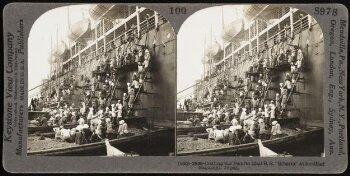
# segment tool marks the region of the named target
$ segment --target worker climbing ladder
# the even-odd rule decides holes
[[[272,77],[270,77],[267,85],[264,91],[264,94],[262,99],[260,103],[261,103],[260,106],[261,108],[265,102],[267,95],[271,85],[272,81]]]
[[[284,104],[282,104],[280,114],[281,116],[285,112],[287,105],[287,104],[290,100],[293,94],[294,92],[295,94],[295,88],[298,81],[303,70],[302,64],[300,64],[300,68],[298,68],[298,72],[293,83],[290,91],[287,97],[286,103]],[[311,28],[309,25],[309,27],[306,40],[306,45],[305,50],[306,48],[306,53],[305,57],[303,56],[302,52],[300,53],[302,58],[298,58],[303,60],[301,60],[301,63],[305,63],[305,59],[307,59],[308,56],[309,40]],[[302,33],[300,33],[299,36],[298,43],[298,47],[300,51],[301,46],[300,42],[302,39]],[[303,24],[301,22],[301,29],[303,28]]]
[[[150,58],[144,58],[148,60],[148,64],[145,71],[144,75],[142,79],[142,84],[141,82],[140,86],[137,91],[133,100],[131,100],[131,104],[128,109],[127,114],[128,117],[134,108],[135,102],[140,99],[141,92],[144,88],[147,77],[147,73],[148,74],[150,70],[150,66],[152,62],[151,56],[148,57]],[[146,33],[146,39],[145,37],[143,48],[147,48],[147,44],[149,39],[149,32]],[[156,31],[154,36],[153,45],[153,49],[155,52],[155,42],[158,34],[158,30],[156,27]],[[147,18],[146,23],[146,28],[148,32],[150,30],[149,26],[149,18]],[[128,98],[130,98],[130,95],[128,95]]]
[[[287,105],[287,102],[289,102],[291,98],[293,93],[294,93],[296,85],[296,83],[297,83],[302,71],[302,68],[300,68],[298,72],[294,83],[292,83],[292,86],[290,91],[287,97],[286,103],[284,104],[282,104],[281,109],[281,110],[280,114],[282,115],[286,109]]]

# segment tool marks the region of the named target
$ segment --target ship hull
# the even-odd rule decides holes
[[[255,143],[252,143],[237,145],[226,147],[217,148],[211,149],[207,149],[198,151],[178,152],[177,151],[177,156],[186,156],[190,155],[205,156],[226,156],[233,155],[254,150],[258,150],[259,147],[257,142],[253,142]],[[307,141],[308,139],[315,138],[319,136],[322,136],[324,132],[324,128],[315,128],[310,130],[303,133],[297,134],[295,135],[282,137],[271,140],[262,141],[263,145],[268,148],[281,147],[294,144],[294,143],[298,143],[303,141]]]
[[[106,146],[104,141],[101,142],[90,143],[88,144],[83,144],[78,146],[58,148],[45,150],[35,151],[28,151],[27,155],[30,156],[69,156],[83,156],[89,154],[100,155],[98,154],[105,155],[106,151]],[[143,134],[125,137],[109,140],[110,144],[115,147],[120,148],[118,147],[124,148],[131,147],[135,145],[135,143],[141,142],[145,142],[151,140],[157,141],[161,139],[165,139],[171,140],[170,134],[172,133],[173,129],[159,129]]]

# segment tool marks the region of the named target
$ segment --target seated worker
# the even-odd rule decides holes
[[[97,126],[96,131],[97,136],[101,139],[102,139],[106,138],[106,134],[107,128],[106,120],[104,119],[106,119],[104,115],[103,117],[99,119],[101,120],[100,122]]]
[[[43,116],[41,116],[39,120],[40,126],[46,127],[47,125],[48,127],[48,121],[47,116],[46,118],[43,114]]]
[[[236,130],[236,126],[230,126],[229,131],[228,137],[228,141],[229,145],[236,145],[240,144],[238,137],[237,135],[236,137],[235,130]]]
[[[202,120],[202,121],[201,125],[204,126],[208,126],[209,124],[208,125],[208,120],[209,120],[207,116],[204,116]]]
[[[208,133],[208,140],[214,140],[215,139],[214,130],[213,128],[207,128],[206,130]]]
[[[197,116],[197,114],[194,119],[193,125],[194,124],[193,126],[199,126],[202,124],[200,123],[201,121]]]
[[[249,130],[248,131],[250,135],[254,140],[259,137],[259,128],[258,121],[252,121],[253,123],[251,125]]]
[[[67,118],[68,117],[64,116],[60,118],[58,122],[58,125],[63,125],[67,123]]]
[[[187,121],[191,122],[193,124],[194,119],[192,115],[191,117],[186,120]]]
[[[124,120],[120,120],[119,122],[118,133],[120,135],[128,134],[129,132],[128,131],[128,127],[127,122],[126,124]]]
[[[278,124],[278,120],[277,122],[276,120],[272,122],[271,135],[272,133],[271,138],[272,139],[274,139],[280,137],[282,133],[281,131],[281,127],[279,123]]]
[[[261,140],[265,140],[269,139],[268,137],[268,133],[267,128],[263,119],[261,118],[258,119],[259,129],[259,137]]]
[[[40,121],[39,123],[40,117],[39,117],[35,118],[35,119],[30,121],[30,124],[37,125],[35,126],[40,126]]]
[[[75,135],[76,135],[75,142],[75,143],[80,145],[81,144],[90,143],[91,141],[92,136],[93,134],[89,128],[87,124],[84,124],[84,127],[79,131],[77,131]]]
[[[48,121],[48,126],[53,126],[55,123],[55,117],[53,116],[51,116]]]
[[[218,130],[216,126],[213,127],[214,136],[214,140],[216,143],[221,142],[219,143],[224,143],[224,130]]]
[[[89,128],[89,125],[84,123],[86,122],[85,121],[83,117],[81,115],[80,118],[78,121],[78,125],[76,127],[77,132],[78,131],[82,131],[82,129]]]
[[[220,125],[220,121],[218,116],[216,116],[212,121],[211,123],[213,126],[216,125]]]
[[[244,136],[242,140],[242,142],[243,144],[250,143],[254,142],[254,140],[250,134],[249,131],[247,131]]]

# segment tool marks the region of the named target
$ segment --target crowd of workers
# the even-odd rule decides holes
[[[245,79],[239,78],[235,86],[229,85],[227,78],[210,88],[210,85],[205,85],[201,88],[206,90],[203,96],[191,97],[184,100],[183,105],[179,104],[179,109],[190,112],[199,112],[203,114],[203,120],[196,117],[192,117],[186,120],[192,122],[192,126],[207,126],[212,128],[208,129],[209,135],[209,139],[214,139],[217,141],[233,144],[244,143],[256,139],[269,139],[282,134],[281,128],[278,122],[278,119],[285,117],[284,111],[286,110],[287,104],[291,102],[292,98],[291,94],[296,91],[295,86],[296,82],[300,79],[301,70],[304,63],[304,56],[302,50],[299,46],[291,45],[289,37],[277,37],[273,45],[269,47],[266,43],[265,48],[257,54],[256,59],[247,71]],[[288,67],[291,69],[284,74],[284,82],[279,83],[279,87],[272,87],[278,83],[273,81],[276,77],[274,70],[279,66]],[[216,129],[223,124],[230,124],[231,126],[226,129]],[[268,90],[279,90],[274,94]],[[236,59],[240,60],[241,55],[237,55]],[[228,94],[229,91],[234,94]]]
[[[30,104],[29,109],[33,111],[44,111],[49,112],[49,116],[40,116],[31,122],[40,126],[53,126],[57,125],[61,127],[54,130],[62,136],[67,136],[74,133],[76,143],[83,143],[82,141],[88,142],[91,136],[97,136],[99,140],[106,138],[112,134],[116,134],[120,135],[128,133],[127,126],[125,118],[131,116],[134,105],[139,101],[139,94],[143,91],[146,74],[149,69],[151,58],[150,52],[148,48],[142,45],[137,44],[138,39],[135,37],[126,39],[124,44],[119,47],[114,46],[101,55],[95,57],[98,63],[96,68],[92,73],[92,80],[82,75],[83,85],[78,85],[74,75],[63,80],[63,82],[46,97],[33,98]],[[125,84],[125,74],[124,69],[127,67],[137,67],[137,72],[132,73],[131,81]],[[62,127],[66,124],[76,124],[77,126],[65,134],[62,131],[70,130]],[[82,101],[77,105],[68,100],[74,96]],[[117,89],[121,90],[125,90],[121,97],[117,97]],[[74,94],[81,91],[79,95]]]

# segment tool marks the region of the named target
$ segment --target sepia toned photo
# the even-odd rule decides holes
[[[177,111],[176,122],[177,156],[198,155],[227,156],[285,157],[304,156],[312,156],[319,157],[324,156],[323,83],[325,58],[323,33],[319,24],[311,15],[291,6],[256,5],[229,5],[212,7],[201,10],[193,14],[183,23],[178,34],[177,81]]]
[[[340,3],[278,3],[268,4],[239,2],[233,3],[135,3],[131,2],[103,3],[15,2],[9,3],[5,2],[3,8],[4,97],[2,162],[4,170],[9,173],[162,173],[291,174],[337,174],[345,172],[348,166],[347,115],[347,77],[349,16],[347,7]]]
[[[28,41],[28,122],[27,155],[94,156],[164,156],[173,155],[175,151],[175,133],[174,129],[175,117],[175,67],[176,37],[172,27],[166,19],[157,12],[143,7],[114,4],[85,4],[59,7],[48,11],[39,17],[33,25],[31,29]]]

